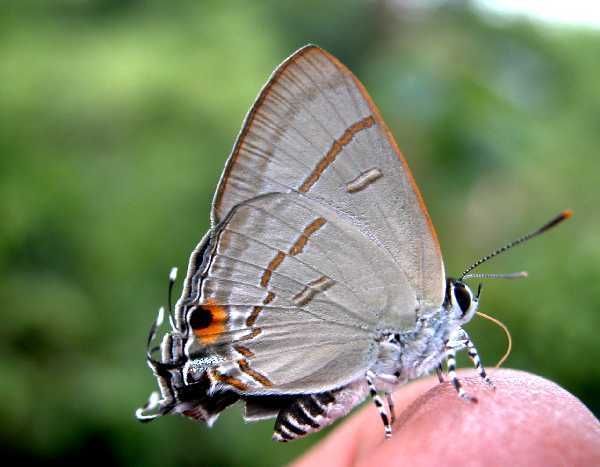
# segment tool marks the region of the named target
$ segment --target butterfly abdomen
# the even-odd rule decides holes
[[[326,416],[331,404],[335,402],[335,397],[331,391],[304,396],[294,400],[288,407],[280,411],[275,422],[273,440],[284,442],[303,437],[310,433],[317,431],[332,422],[327,420]]]
[[[240,397],[238,394],[232,391],[221,391],[213,393],[210,390],[211,383],[206,373],[194,383],[189,385],[177,385],[176,391],[174,397],[176,403],[174,411],[192,419],[203,422],[210,426],[214,423],[218,416],[224,409],[238,401]]]
[[[275,423],[273,437],[275,441],[285,442],[304,437],[309,434],[318,431],[332,423],[337,419],[345,415],[363,400],[367,392],[364,382],[360,381],[336,390],[302,396],[295,399],[286,407],[280,410]]]

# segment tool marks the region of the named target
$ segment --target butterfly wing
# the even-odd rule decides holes
[[[260,94],[246,119],[225,169],[215,196],[212,217],[216,225],[238,204],[259,195],[272,192],[299,193],[347,215],[358,228],[375,241],[404,272],[421,305],[439,306],[443,301],[445,274],[438,241],[425,206],[407,165],[378,110],[357,78],[332,55],[313,45],[300,49],[280,65]],[[391,310],[386,319],[392,326],[403,312],[414,317],[415,309]]]
[[[264,394],[270,402],[292,399],[299,394],[320,394],[328,403],[334,400],[328,390],[351,387],[377,359],[377,338],[384,329],[411,330],[420,308],[441,306],[444,293],[444,268],[435,232],[413,178],[387,127],[363,86],[346,67],[325,51],[310,45],[293,54],[276,70],[248,114],[215,194],[212,213],[212,228],[192,254],[182,295],[176,307],[173,331],[163,336],[160,359],[155,361],[151,347],[147,359],[159,382],[161,398],[153,396],[137,416],[144,421],[175,411],[211,424],[222,409],[243,397],[250,405],[249,417],[261,418],[273,416],[281,405],[264,404]]]
[[[199,377],[205,369],[202,362],[219,362],[216,366],[209,364],[209,374],[213,381],[236,389],[246,394],[291,393],[308,393],[341,386],[362,376],[377,356],[375,337],[385,310],[415,307],[416,297],[403,272],[378,244],[357,228],[347,216],[302,194],[293,192],[263,195],[236,206],[216,230],[210,242],[201,273],[195,275],[199,285],[198,295],[187,311],[187,323],[192,330],[185,351],[191,360],[198,362]],[[399,285],[399,291],[389,287],[390,282]],[[402,323],[408,328],[415,320]]]
[[[288,58],[275,72],[250,111],[227,164],[215,196],[212,215],[213,229],[209,238],[192,257],[180,317],[192,331],[187,336],[188,378],[209,376],[212,382],[245,394],[311,393],[337,387],[361,377],[377,356],[376,336],[382,329],[407,330],[413,327],[419,308],[442,305],[445,273],[435,233],[407,165],[365,89],[350,71],[324,50],[309,45]]]

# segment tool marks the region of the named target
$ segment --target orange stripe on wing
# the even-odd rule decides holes
[[[252,327],[255,323],[258,316],[261,312],[263,307],[259,306],[254,306],[250,316],[247,317],[246,322],[246,326],[248,327]]]
[[[305,228],[296,241],[290,248],[288,255],[293,256],[300,254],[308,241],[309,237],[322,227],[326,222],[325,218],[319,217],[313,221]],[[268,264],[261,277],[261,286],[267,288],[273,273],[281,264],[285,258],[286,254],[282,251],[278,251],[274,258]],[[252,314],[257,316],[261,311],[260,307],[256,307]],[[269,301],[273,298],[270,297],[266,297]]]
[[[264,288],[267,286],[270,280],[273,271],[277,269],[284,259],[286,254],[279,250],[278,252],[268,265],[263,274],[261,278],[261,284]]]
[[[251,314],[247,317],[246,322],[246,327],[252,327],[255,323],[260,313],[262,312],[263,308],[262,306],[254,306]],[[275,297],[275,294],[269,291],[263,301],[263,305],[266,305],[272,302]]]
[[[251,340],[258,336],[263,331],[259,328],[253,328],[251,332],[250,333],[239,338],[238,341],[244,341]]]
[[[270,387],[274,384],[265,376],[251,368],[247,361],[244,359],[239,359],[238,364],[240,370],[248,375],[256,381],[263,386]]]
[[[266,305],[272,302],[275,297],[275,294],[272,292],[268,292],[267,295],[263,301],[263,304]]]
[[[222,383],[230,386],[241,391],[244,391],[248,389],[248,385],[242,381],[234,377],[228,375],[224,375],[215,370],[212,370],[208,373],[213,381]]]
[[[375,120],[373,116],[368,116],[355,123],[345,130],[342,136],[338,139],[334,141],[330,149],[320,161],[310,175],[306,179],[299,188],[299,192],[307,192],[318,180],[323,172],[334,162],[336,158],[348,143],[349,144],[357,133],[365,129],[369,128],[375,124]]]
[[[251,351],[251,350],[244,346],[238,344],[233,346],[236,351],[245,357],[249,358],[254,356],[254,352]]]
[[[289,251],[289,256],[294,256],[300,254],[308,241],[309,237],[322,227],[326,222],[324,218],[320,217],[312,222],[305,228],[300,236],[292,246]]]

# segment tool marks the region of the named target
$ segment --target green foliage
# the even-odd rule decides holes
[[[225,2],[92,1],[16,2],[0,16],[0,219],[0,293],[4,322],[0,330],[0,400],[0,444],[11,459],[135,465],[278,465],[304,451],[317,437],[283,446],[270,442],[270,423],[244,426],[236,410],[223,416],[211,431],[173,416],[147,426],[134,422],[133,413],[155,386],[143,358],[145,336],[158,306],[166,301],[166,277],[172,264],[185,271],[188,254],[207,228],[210,201],[221,170],[247,108],[275,65],[303,43],[316,42],[342,58],[367,85],[407,156],[437,226],[449,274],[457,274],[471,261],[570,206],[576,211],[573,221],[484,267],[484,271],[505,272],[527,269],[531,277],[525,281],[486,283],[481,310],[501,318],[512,330],[516,346],[508,365],[548,376],[577,395],[596,413],[600,412],[599,317],[600,291],[599,195],[600,89],[597,84],[599,35],[572,30],[544,30],[525,23],[490,24],[460,5],[425,12],[391,11],[374,2]],[[488,366],[502,354],[503,335],[488,323],[476,321],[468,327]]]

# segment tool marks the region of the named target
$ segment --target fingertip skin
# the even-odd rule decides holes
[[[477,403],[467,402],[458,398],[452,385],[448,383],[438,384],[432,377],[398,389],[394,395],[397,416],[392,440],[384,440],[381,422],[375,409],[367,406],[340,427],[299,461],[295,466],[327,465],[386,466],[399,465],[422,466],[443,465],[478,466],[580,466],[584,467],[600,465],[600,423],[578,399],[554,383],[538,376],[523,372],[505,369],[490,372],[496,389],[492,389],[471,372],[462,372],[460,378],[466,391],[478,399]]]

